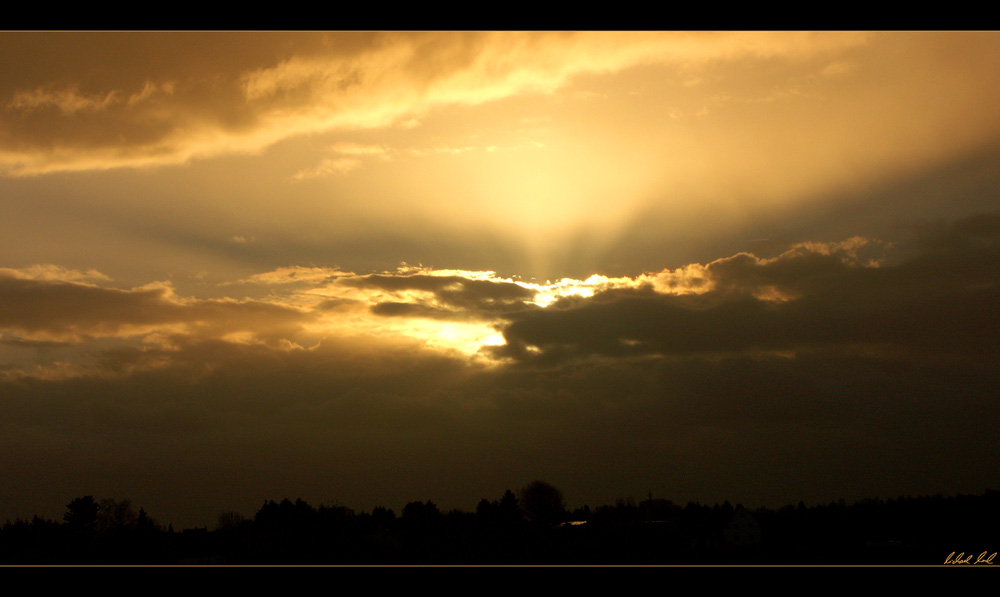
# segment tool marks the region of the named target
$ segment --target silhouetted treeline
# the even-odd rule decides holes
[[[710,506],[692,502],[683,507],[664,499],[620,499],[613,505],[567,509],[560,490],[540,480],[525,487],[516,495],[510,489],[497,499],[482,498],[474,512],[440,510],[432,501],[412,501],[398,514],[382,506],[365,513],[340,505],[311,505],[300,499],[266,500],[252,517],[229,511],[221,513],[214,528],[175,529],[163,526],[128,500],[76,498],[68,503],[62,522],[43,519],[8,521],[0,528],[0,564],[567,564],[942,564],[950,554],[994,554],[1000,534],[1000,492],[988,490],[982,495],[903,497],[889,500],[869,499],[850,505],[840,502],[807,507],[802,502],[775,510],[760,508],[751,511],[727,502]]]

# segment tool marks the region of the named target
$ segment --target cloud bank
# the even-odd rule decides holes
[[[998,358],[1000,215],[986,214],[951,223],[931,224],[903,246],[855,237],[839,243],[802,243],[766,260],[747,253],[641,276],[535,285],[482,272],[401,266],[397,271],[360,274],[325,268],[283,268],[225,288],[268,287],[267,299],[180,298],[164,285],[117,290],[100,274],[51,267],[1,272],[4,448],[4,495],[19,504],[29,499],[12,480],[32,468],[63,479],[55,485],[73,495],[85,477],[118,479],[100,488],[109,493],[144,478],[143,501],[194,519],[209,504],[252,511],[254,495],[271,495],[276,477],[286,478],[306,500],[339,500],[367,509],[369,499],[410,501],[419,487],[447,505],[466,507],[493,491],[539,475],[563,487],[572,502],[614,501],[621,486],[680,499],[735,499],[762,504],[960,488],[978,492],[989,483],[991,432],[1000,418],[994,395]],[[168,504],[174,483],[193,488],[191,505]],[[956,462],[952,455],[966,452],[980,457]]]

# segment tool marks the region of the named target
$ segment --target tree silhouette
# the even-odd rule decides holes
[[[497,502],[491,502],[485,497],[478,502],[476,510],[476,514],[480,516],[488,516],[492,515],[493,510],[497,507]]]
[[[511,524],[520,521],[522,517],[520,505],[517,498],[511,490],[507,488],[498,505],[498,511],[500,520],[505,524]]]
[[[224,510],[218,515],[216,525],[216,530],[234,529],[246,523],[248,519],[247,519],[241,514],[232,510]]]
[[[519,497],[520,506],[530,520],[548,524],[553,524],[562,521],[565,515],[565,504],[561,490],[544,481],[537,480],[530,483],[521,489]]]
[[[134,530],[139,518],[129,499],[118,501],[112,498],[101,500],[98,510],[96,525],[99,532],[104,533],[121,533]]]
[[[72,530],[80,532],[89,532],[93,530],[96,525],[98,519],[99,507],[93,496],[88,495],[72,500],[67,506],[67,512],[63,515],[64,520]]]
[[[392,509],[388,509],[382,506],[376,506],[373,510],[371,515],[373,522],[382,527],[388,529],[396,520],[396,515]]]
[[[431,500],[424,502],[416,501],[406,504],[402,512],[402,521],[407,527],[424,531],[431,529],[439,523],[442,515],[437,507]]]

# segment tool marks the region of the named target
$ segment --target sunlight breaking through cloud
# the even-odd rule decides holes
[[[703,303],[676,303],[693,318],[702,311],[749,297],[761,304],[782,304],[810,294],[813,276],[843,275],[852,270],[877,267],[883,245],[858,237],[837,243],[799,243],[771,260],[744,253],[714,261],[634,276],[610,277],[596,274],[581,280],[568,278],[540,283],[500,276],[494,271],[440,269],[403,263],[394,270],[362,274],[324,267],[283,267],[219,285],[223,288],[253,289],[261,296],[206,299],[178,295],[170,283],[155,282],[131,289],[110,288],[111,279],[96,270],[84,272],[51,265],[0,269],[0,288],[6,308],[0,319],[0,328],[8,348],[26,358],[24,348],[46,342],[61,346],[58,368],[40,352],[35,372],[52,371],[61,376],[87,371],[84,362],[93,360],[95,341],[117,341],[142,352],[154,348],[165,355],[191,343],[218,342],[284,351],[310,350],[330,341],[402,342],[484,364],[503,364],[520,349],[536,355],[545,350],[534,341],[521,341],[521,320],[569,316],[639,298],[705,296]],[[614,341],[634,352],[643,352],[647,341],[631,336],[626,325]],[[508,345],[513,336],[519,344]]]

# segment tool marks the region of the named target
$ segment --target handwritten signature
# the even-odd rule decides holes
[[[966,555],[964,552],[960,553],[956,556],[955,552],[951,552],[944,562],[944,564],[993,564],[993,560],[997,553],[998,552],[994,552],[987,557],[988,552],[985,551],[978,555],[975,561],[972,562],[973,554]]]

